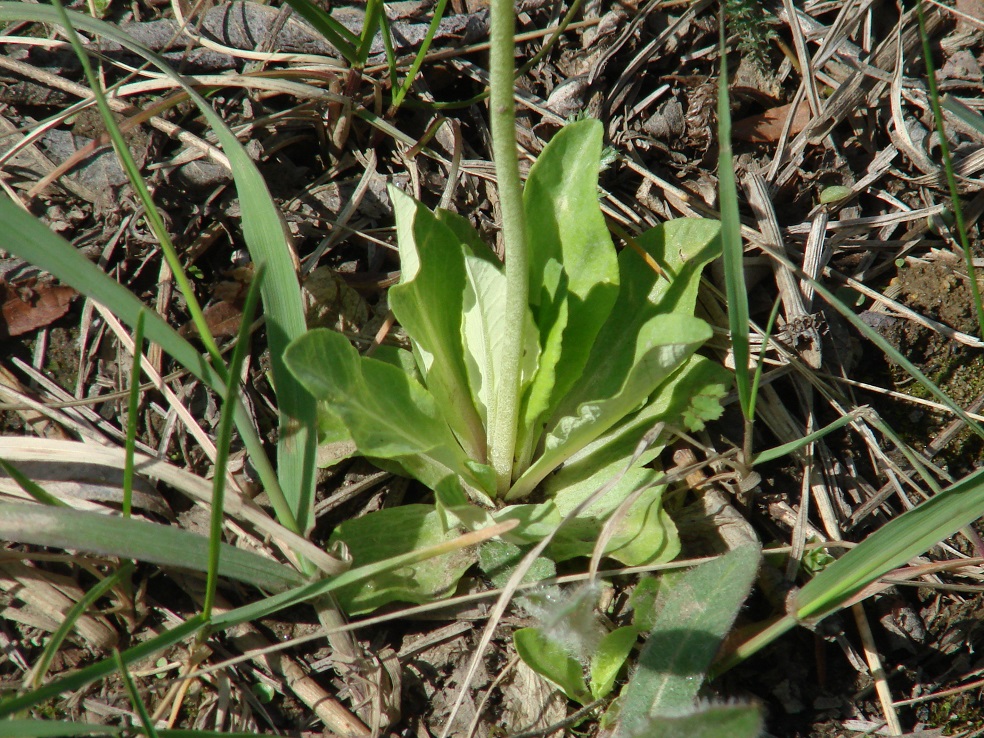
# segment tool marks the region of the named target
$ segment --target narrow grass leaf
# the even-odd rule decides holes
[[[321,34],[329,43],[333,45],[350,64],[357,65],[359,61],[358,45],[360,41],[359,37],[318,6],[306,0],[285,0],[289,5]]]
[[[838,607],[848,598],[879,578],[925,552],[984,514],[984,468],[969,475],[886,524],[821,572],[795,594],[795,613],[798,618],[822,617]]]
[[[237,411],[237,425],[281,523],[296,532],[305,533],[312,524],[315,471],[317,417],[315,403],[283,365],[282,356],[287,344],[306,330],[300,289],[281,217],[260,173],[236,137],[209,103],[158,55],[148,50],[116,27],[82,14],[66,11],[73,26],[110,39],[147,60],[183,88],[208,121],[229,160],[241,206],[243,235],[254,264],[266,264],[267,276],[262,290],[273,378],[277,393],[280,427],[278,443],[279,481],[273,471],[244,409]],[[29,21],[62,24],[57,8],[0,1],[0,21]],[[28,244],[14,242],[8,249],[44,268],[40,261],[24,254],[25,250],[37,254]],[[68,284],[76,286],[75,275],[49,271]],[[135,311],[129,317],[116,313],[132,326],[136,318]],[[200,359],[189,364],[189,368],[205,362]],[[154,339],[148,324],[148,338]]]
[[[62,622],[48,640],[41,655],[32,668],[29,680],[35,689],[40,686],[62,644],[68,636],[78,619],[100,598],[113,587],[128,577],[133,572],[135,567],[132,562],[124,562],[116,572],[104,578],[85,592],[84,596],[75,603],[65,615]]]
[[[135,683],[119,650],[114,647],[112,657],[123,682],[129,698],[139,718],[144,731],[149,738],[158,738],[158,735],[146,706],[140,696]]]
[[[362,68],[369,56],[374,39],[380,24],[380,20],[384,10],[383,0],[367,0],[365,10],[363,25],[356,51],[356,68]]]
[[[756,465],[769,462],[787,455],[855,421],[864,414],[861,408],[841,417],[820,429],[812,433],[782,445],[760,452],[753,457],[752,463]]]
[[[943,97],[942,105],[943,109],[957,117],[965,124],[983,134],[984,134],[984,117],[978,112],[968,106],[960,100],[949,95]]]
[[[50,506],[68,508],[67,503],[49,493],[42,487],[21,472],[17,467],[0,458],[0,468],[9,476],[26,492],[41,504]]]
[[[126,517],[130,517],[132,504],[132,493],[134,477],[134,458],[140,397],[140,379],[145,317],[145,312],[141,310],[138,314],[133,338],[134,346],[130,377],[125,444],[125,455],[123,481],[123,493],[122,514]]]
[[[209,552],[207,577],[203,611],[206,618],[210,618],[218,583],[225,495],[226,473],[236,407],[239,399],[239,378],[249,345],[250,330],[259,300],[264,274],[264,265],[260,264],[256,270],[245,300],[235,348],[229,366],[229,379],[223,401],[216,441],[217,452],[213,473],[213,492],[210,517]]]
[[[121,557],[203,572],[209,568],[209,539],[188,531],[130,518],[119,518],[92,512],[15,503],[0,503],[0,539]],[[263,556],[222,543],[223,549],[219,573],[223,576],[270,590],[280,591],[301,583],[304,579],[293,569]]]
[[[0,721],[0,732],[7,738],[56,738],[74,736],[88,736],[123,735],[124,728],[102,725],[92,725],[75,722],[47,720],[21,719]],[[255,738],[255,734],[250,734],[251,738]]]
[[[403,82],[393,98],[392,105],[393,109],[399,107],[416,78],[421,67],[435,35],[444,16],[447,0],[439,0],[433,12],[433,16],[421,45],[418,50]]]
[[[66,33],[83,70],[108,133],[113,143],[117,158],[126,172],[129,180],[143,207],[143,216],[157,239],[166,262],[170,268],[180,292],[184,298],[193,322],[199,332],[199,336],[218,371],[222,374],[224,369],[220,351],[211,333],[194,289],[185,271],[162,218],[110,108],[101,81],[92,68],[86,51],[70,20],[61,0],[54,0],[54,4]]]
[[[0,720],[67,692],[75,692],[97,680],[109,676],[117,669],[114,659],[108,658],[71,673],[25,694],[0,700]],[[205,622],[201,615],[197,615],[181,624],[149,640],[129,648],[121,654],[124,663],[129,664],[151,657],[188,638],[204,626]],[[0,726],[5,726],[6,722],[0,722]]]
[[[745,279],[744,262],[731,138],[731,123],[727,68],[728,59],[725,49],[724,13],[722,9],[720,24],[720,42],[721,56],[718,92],[719,197],[721,216],[721,231],[728,316],[735,367],[736,382],[740,405],[745,419],[751,419],[752,385],[749,370],[750,351],[748,337],[749,316],[748,301]]]
[[[929,38],[926,28],[923,0],[917,0],[917,12],[930,101],[937,131],[944,172],[948,186],[958,239],[965,258],[965,265],[969,277],[968,281],[978,320],[979,335],[984,339],[984,310],[971,247],[950,151],[947,139]]]

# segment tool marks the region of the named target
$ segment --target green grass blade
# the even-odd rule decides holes
[[[856,420],[862,414],[858,411],[854,411],[841,417],[820,429],[812,433],[782,445],[766,450],[755,455],[751,461],[755,464],[767,463],[797,450]]]
[[[63,621],[49,639],[42,654],[33,667],[31,673],[31,683],[34,688],[41,686],[45,676],[59,649],[80,617],[102,596],[118,583],[129,577],[135,568],[133,562],[124,562],[118,570],[89,589],[79,601],[75,603],[65,615]]]
[[[439,0],[435,8],[432,19],[421,45],[401,86],[393,96],[392,107],[395,108],[399,107],[413,83],[429,49],[440,23],[443,18],[448,0]]]
[[[158,55],[147,50],[116,27],[81,14],[68,12],[72,26],[110,39],[147,60],[182,87],[207,119],[230,162],[241,205],[243,234],[254,263],[266,265],[267,275],[262,291],[268,333],[272,372],[280,413],[280,434],[278,443],[279,481],[275,476],[244,410],[237,412],[237,425],[281,523],[296,532],[305,532],[312,526],[317,419],[316,403],[283,365],[282,354],[288,343],[306,330],[300,289],[280,215],[258,170],[232,132],[208,102]],[[0,1],[0,22],[25,20],[60,25],[62,21],[55,8]],[[24,254],[37,252],[29,242],[14,242],[7,249],[45,269],[38,260]],[[75,274],[51,272],[68,284],[76,286]],[[136,311],[127,316],[117,313],[119,317],[132,326],[136,318]],[[185,366],[190,369],[204,363],[199,357]],[[212,388],[221,393],[221,383],[211,383]],[[5,220],[0,212],[0,225]],[[150,340],[157,339],[148,331]],[[95,297],[111,308],[102,298]]]
[[[964,217],[948,142],[946,136],[943,117],[928,34],[926,28],[923,0],[917,0],[917,10],[929,95],[937,130],[944,170],[951,198],[951,205],[953,210],[957,234],[965,260],[965,264],[969,277],[968,281],[976,311],[980,336],[984,339],[984,310],[968,233],[966,221]]]
[[[56,507],[69,507],[66,503],[49,493],[42,487],[25,475],[15,466],[0,458],[0,468],[9,476],[27,493],[41,504]]]
[[[180,292],[186,301],[189,312],[209,355],[220,373],[224,370],[220,351],[209,329],[193,287],[184,270],[164,222],[146,185],[109,106],[99,78],[92,69],[88,56],[60,0],[54,0],[54,6],[82,68],[96,101],[100,113],[114,146],[118,158],[144,208],[144,217],[157,238],[166,261],[172,272]]]
[[[740,406],[746,420],[751,419],[752,403],[752,383],[749,373],[750,348],[748,338],[749,312],[744,270],[743,253],[731,138],[731,123],[723,10],[720,20],[720,38],[721,58],[718,88],[719,196],[721,216],[721,231],[728,317],[735,366],[736,382]]]
[[[126,517],[130,517],[132,504],[132,492],[134,477],[134,458],[140,395],[140,378],[145,314],[142,310],[138,315],[133,338],[134,343],[133,358],[130,375],[130,383],[128,399],[128,409],[125,446],[125,457],[123,481],[123,493],[122,514]]]
[[[135,683],[119,650],[114,648],[112,654],[113,660],[119,672],[132,705],[137,713],[144,731],[150,738],[159,738],[155,729],[150,715],[147,710],[146,706],[140,696]]]
[[[239,398],[239,385],[238,378],[248,350],[250,330],[260,296],[260,288],[264,275],[263,265],[259,265],[247,294],[242,313],[242,317],[237,336],[237,341],[229,367],[230,380],[227,385],[216,441],[217,451],[213,479],[213,494],[210,523],[208,566],[203,611],[206,618],[210,620],[215,598],[219,573],[226,477],[226,472],[236,406]]]
[[[795,594],[795,613],[798,618],[822,617],[838,607],[849,597],[884,575],[925,552],[984,514],[984,468],[969,475],[931,498],[886,524],[821,572]]]
[[[362,29],[356,51],[356,65],[358,69],[364,66],[369,55],[374,38],[379,26],[384,7],[382,0],[367,0]]]
[[[0,540],[12,541],[77,550],[150,562],[160,565],[206,572],[209,566],[208,539],[189,531],[130,518],[116,518],[92,512],[17,503],[0,503]],[[293,569],[263,556],[223,543],[223,548],[219,573],[223,576],[274,591],[280,591],[304,582],[304,578]]]
[[[984,117],[978,112],[969,107],[957,98],[948,95],[943,97],[942,108],[957,117],[965,124],[981,133],[984,133]]]
[[[62,693],[76,691],[97,680],[108,676],[116,670],[116,663],[111,657],[69,674],[23,695],[0,700],[0,720],[57,696]],[[152,656],[189,637],[204,626],[205,622],[200,614],[156,637],[128,649],[121,654],[124,663],[130,664]]]
[[[359,37],[315,4],[305,0],[285,0],[289,5],[310,24],[332,45],[336,48],[349,63],[358,66],[359,62],[358,46],[360,42]]]
[[[224,381],[205,358],[189,343],[155,313],[151,311],[128,290],[105,274],[69,243],[46,228],[43,224],[6,197],[0,195],[0,222],[8,239],[5,244],[6,249],[59,279],[63,283],[99,302],[124,322],[133,326],[142,312],[146,314],[146,335],[186,369],[216,392],[224,392]],[[237,410],[237,426],[264,485],[268,492],[279,490],[279,485],[248,415],[240,404]],[[271,501],[282,524],[289,528],[292,514],[283,493],[271,495]]]
[[[766,354],[769,347],[769,339],[772,336],[779,309],[781,305],[781,297],[777,296],[772,307],[764,332],[761,348],[754,373],[749,401],[749,420],[754,420],[758,394],[761,384],[761,379],[764,371]]]
[[[56,738],[74,736],[91,736],[122,735],[125,729],[111,726],[95,725],[64,721],[56,721],[25,719],[0,721],[0,733],[7,738]]]

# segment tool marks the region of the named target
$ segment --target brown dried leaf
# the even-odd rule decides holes
[[[68,312],[71,301],[77,294],[71,287],[39,284],[33,279],[14,285],[0,281],[0,339],[17,336],[48,325],[62,317]]]
[[[783,106],[772,108],[761,114],[748,117],[734,123],[732,131],[736,140],[754,143],[773,143],[778,141],[791,109],[791,103]],[[802,131],[809,123],[811,119],[811,111],[808,101],[802,100],[795,112],[790,134],[795,135]]]

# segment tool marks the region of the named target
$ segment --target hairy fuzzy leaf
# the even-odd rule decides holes
[[[561,645],[549,638],[538,628],[523,628],[516,631],[513,637],[517,653],[535,671],[559,686],[570,699],[586,704],[591,701],[591,694],[586,687],[581,663],[570,655]]]
[[[615,738],[646,735],[653,718],[693,714],[697,694],[712,661],[750,590],[761,558],[761,553],[757,546],[744,546],[672,578],[661,591],[663,603],[640,657],[638,668],[623,692],[620,725]]]

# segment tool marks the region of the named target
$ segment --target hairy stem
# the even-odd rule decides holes
[[[507,286],[505,307],[507,324],[510,328],[502,354],[503,372],[496,387],[494,404],[489,417],[489,458],[496,475],[499,495],[503,495],[510,486],[516,440],[520,397],[520,364],[523,341],[524,314],[528,307],[529,276],[527,238],[515,138],[514,77],[514,31],[515,23],[512,0],[491,0],[490,113],[493,150],[501,206]]]

